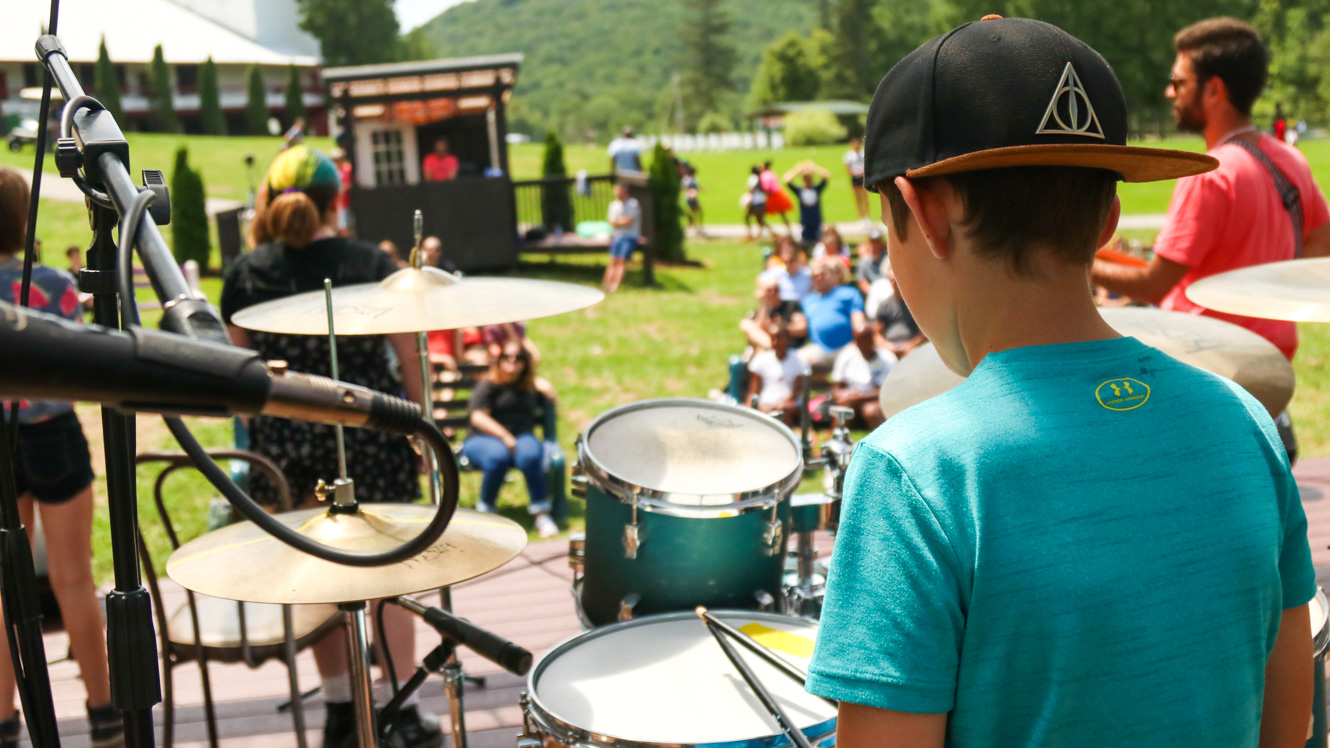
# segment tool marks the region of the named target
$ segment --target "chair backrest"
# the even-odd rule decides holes
[[[437,363],[432,366],[433,374],[431,386],[431,397],[436,423],[441,429],[461,430],[469,427],[469,404],[470,396],[476,385],[485,375],[489,368],[483,364],[459,363],[456,370],[448,369]]]

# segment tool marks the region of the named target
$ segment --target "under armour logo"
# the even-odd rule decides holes
[[[1068,62],[1036,134],[1061,135],[1065,134],[1080,135],[1101,139],[1105,139],[1102,129],[1087,94],[1071,62]]]
[[[1109,385],[1112,389],[1115,397],[1121,397],[1124,393],[1129,394],[1133,394],[1134,392],[1129,382],[1124,380],[1120,385],[1118,383],[1110,382]]]

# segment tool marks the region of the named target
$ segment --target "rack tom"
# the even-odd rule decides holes
[[[579,598],[586,622],[598,625],[654,613],[689,610],[699,606],[746,609],[775,608],[782,596],[782,574],[789,532],[790,494],[801,478],[803,465],[799,440],[787,427],[755,411],[703,400],[667,399],[640,402],[610,410],[592,422],[578,440],[579,470],[586,483],[586,525]]]
[[[529,674],[523,705],[527,728],[518,745],[590,748],[767,748],[789,744],[755,695],[745,685],[704,624],[693,612],[661,615],[597,628],[561,643],[541,659]],[[739,648],[740,656],[814,746],[827,745],[835,738],[837,707],[804,691],[802,685],[746,649]],[[803,670],[808,667],[818,624],[801,618],[759,612],[717,611],[716,615]]]

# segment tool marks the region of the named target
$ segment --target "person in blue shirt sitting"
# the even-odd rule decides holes
[[[837,748],[1225,746],[1303,746],[1311,713],[1313,666],[1308,603],[1316,592],[1303,507],[1269,413],[1233,382],[1184,364],[1109,327],[1093,304],[1086,279],[1095,251],[1112,237],[1121,213],[1115,183],[1184,178],[1216,168],[1209,155],[1128,146],[1125,96],[1109,64],[1090,47],[1048,23],[990,16],[928,42],[895,65],[877,89],[867,118],[865,186],[880,195],[889,235],[889,259],[904,299],[948,368],[969,378],[946,393],[899,413],[858,443],[850,464],[807,690],[840,701]]]
[[[791,319],[790,333],[795,337],[806,337],[809,343],[799,350],[800,354],[812,366],[830,366],[841,349],[852,343],[855,334],[866,326],[862,295],[854,287],[842,285],[845,268],[834,256],[823,256],[812,261],[813,290],[801,299],[802,318]]]

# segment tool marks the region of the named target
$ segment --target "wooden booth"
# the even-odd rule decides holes
[[[344,131],[339,139],[353,165],[354,181],[351,191],[351,211],[357,237],[375,243],[389,238],[405,251],[413,245],[413,213],[419,208],[423,213],[425,234],[442,240],[444,264],[465,271],[508,268],[516,264],[519,246],[513,187],[508,163],[505,112],[523,58],[521,53],[478,57],[325,69],[322,74]],[[425,179],[422,164],[441,137],[459,164],[454,178],[436,182]]]

